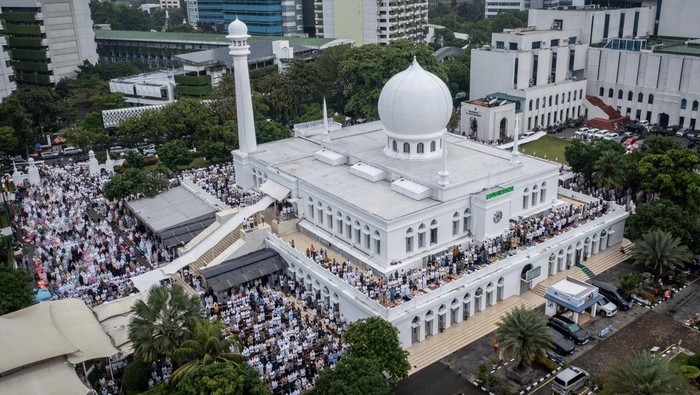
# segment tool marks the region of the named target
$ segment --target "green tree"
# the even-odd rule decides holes
[[[634,240],[641,239],[643,235],[654,230],[664,230],[670,233],[674,237],[679,238],[682,244],[688,246],[693,252],[700,252],[700,221],[697,214],[667,199],[661,199],[650,203],[637,206],[635,214],[629,217],[626,222],[625,229],[629,239]]]
[[[30,306],[34,301],[34,292],[30,285],[33,279],[21,268],[14,268],[7,266],[3,261],[0,265],[0,316]]]
[[[138,169],[130,168],[121,174],[115,173],[109,181],[104,186],[104,195],[107,199],[114,200],[118,200],[143,192],[146,181],[146,177],[142,171]]]
[[[151,367],[143,361],[139,359],[135,359],[125,367],[122,379],[122,387],[126,395],[139,394],[148,389],[148,382],[151,371]]]
[[[244,395],[265,395],[269,393],[261,382],[256,372],[248,364],[244,363],[236,365],[229,363],[219,363],[217,364],[199,365],[192,369],[177,385],[178,393],[182,395],[227,395],[231,394]]]
[[[144,178],[142,189],[142,191],[146,197],[154,197],[168,186],[168,176],[169,172],[166,166],[159,166],[154,169],[146,171],[142,171]]]
[[[658,135],[652,135],[647,138],[642,146],[634,152],[639,152],[642,156],[646,155],[655,154],[663,154],[670,150],[683,148],[678,142],[678,141],[671,137]]]
[[[322,372],[317,381],[311,395],[323,395],[327,394],[340,395],[358,395],[363,394],[388,395],[393,393],[389,383],[382,373],[382,368],[377,361],[372,359],[357,357],[350,354],[341,358],[335,369],[326,369]]]
[[[92,149],[103,148],[109,145],[111,141],[111,137],[103,130],[87,129],[80,127],[71,128],[65,129],[63,135],[67,143],[80,148],[86,151]]]
[[[135,150],[128,150],[125,157],[126,162],[129,168],[140,169],[144,168],[145,160],[144,156]]]
[[[91,0],[90,7],[92,19],[94,24],[110,24],[112,29],[116,30],[143,31],[149,31],[152,29],[160,31],[163,25],[162,19],[160,22],[153,18],[147,13],[132,5],[124,2],[115,3],[96,0]]]
[[[672,236],[669,232],[661,230],[655,230],[644,235],[641,240],[635,242],[635,247],[634,251],[635,263],[645,266],[654,271],[661,276],[673,275],[676,269],[684,267],[685,263],[690,262],[692,255],[686,246],[680,244],[680,240]]]
[[[547,321],[543,314],[534,310],[529,310],[523,307],[519,307],[506,314],[498,324],[495,336],[499,343],[504,353],[511,355],[514,359],[515,370],[518,370],[530,365],[534,361],[542,354],[544,349],[550,345],[552,341],[551,337],[546,333]]]
[[[692,392],[685,379],[677,370],[672,368],[665,359],[653,357],[647,350],[640,353],[631,355],[625,360],[612,364],[604,376],[604,393],[609,394],[651,395],[664,394],[688,394]]]
[[[0,152],[7,154],[12,154],[17,152],[20,150],[19,141],[16,136],[13,129],[8,126],[0,126]]]
[[[625,164],[623,154],[612,150],[608,150],[603,152],[599,158],[594,162],[593,167],[592,180],[598,185],[608,189],[621,187],[625,185]]]
[[[3,100],[0,104],[0,126],[6,126],[12,128],[19,145],[18,151],[24,151],[25,146],[32,146],[38,141],[37,136],[32,129],[29,115],[17,98],[12,95]]]
[[[643,156],[639,163],[639,171],[642,181],[642,185],[646,190],[659,193],[662,198],[666,198],[695,212],[700,209],[700,175],[698,171],[700,167],[700,158],[695,150],[687,149],[671,149],[661,154],[650,154]]]
[[[590,144],[586,144],[576,139],[569,145],[565,147],[565,157],[574,172],[580,173],[585,176],[588,180],[592,180],[594,171],[601,171],[601,166],[608,164],[601,162],[596,170],[596,162],[602,157],[604,153],[610,151],[609,158],[614,158],[617,153],[621,158],[624,153],[624,148],[618,143],[602,140],[597,140]],[[625,165],[615,159],[615,163]],[[610,172],[602,172],[604,176]],[[602,168],[602,170],[607,170],[607,168]]]
[[[619,276],[620,289],[627,294],[632,294],[637,292],[641,289],[642,275],[638,272],[628,272]]]
[[[260,120],[255,123],[257,139],[257,143],[264,143],[292,137],[292,133],[290,129],[284,126],[277,122],[264,120]]]
[[[211,108],[200,101],[189,98],[184,98],[167,106],[160,110],[160,118],[165,124],[165,132],[167,140],[178,139],[189,142],[195,142],[200,135],[207,135],[212,128],[218,124],[218,120],[216,115]]]
[[[238,338],[234,337],[227,339],[222,339],[222,332],[223,326],[220,321],[212,321],[208,319],[196,319],[193,327],[192,338],[184,341],[174,353],[175,360],[182,364],[174,372],[172,378],[176,382],[183,378],[194,368],[201,365],[207,365],[215,363],[225,363],[229,362],[235,364],[245,362],[239,351],[242,347],[242,344]]]
[[[391,324],[385,320],[379,317],[370,317],[353,322],[349,325],[344,339],[348,347],[349,354],[358,358],[365,358],[376,361],[392,378],[396,382],[407,377],[410,369],[410,365],[408,361],[408,352],[402,348],[398,337],[398,330]]]
[[[190,337],[193,322],[200,312],[200,301],[185,293],[182,287],[175,285],[170,288],[166,285],[156,285],[149,289],[146,300],[139,300],[132,306],[131,311],[133,318],[129,326],[129,338],[133,344],[134,356],[150,363],[162,357],[171,357],[182,342]]]
[[[62,121],[66,116],[66,109],[63,104],[59,95],[53,89],[46,87],[27,87],[12,93],[29,115],[34,132],[39,135],[44,134],[56,133],[60,130]]]
[[[178,166],[185,166],[190,164],[192,160],[192,157],[185,143],[181,140],[171,140],[166,143],[157,151],[160,161],[170,169],[172,170],[176,170]]]
[[[233,73],[225,73],[222,76],[218,84],[213,89],[211,94],[212,100],[211,107],[213,111],[219,118],[219,123],[222,124],[228,121],[236,122],[237,118],[236,111],[235,86],[235,79]]]

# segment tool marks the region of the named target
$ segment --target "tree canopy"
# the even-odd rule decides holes
[[[636,213],[628,218],[626,222],[626,232],[631,240],[640,240],[644,234],[656,230],[663,230],[668,232],[674,237],[679,238],[681,243],[696,252],[700,252],[700,223],[695,213],[667,199],[661,199],[650,203],[641,205],[636,209]]]
[[[321,374],[317,380],[311,395],[323,395],[327,394],[342,395],[362,395],[367,394],[388,395],[393,393],[390,384],[382,373],[382,366],[374,359],[358,357],[351,354],[346,356],[342,357],[335,369],[325,369]]]
[[[631,355],[623,361],[611,364],[608,370],[604,375],[604,394],[631,394],[646,395],[669,394],[687,394],[692,393],[688,384],[678,370],[673,368],[664,358],[654,357],[647,350],[640,353]]]
[[[344,337],[345,341],[348,345],[348,351],[350,355],[359,358],[365,358],[376,361],[392,378],[396,382],[407,377],[410,369],[410,365],[408,361],[408,352],[402,348],[398,337],[398,329],[385,320],[379,317],[371,317],[356,321],[350,324]]]
[[[495,336],[504,352],[510,355],[516,360],[514,362],[516,370],[530,365],[538,356],[542,355],[544,349],[550,345],[552,340],[546,331],[547,323],[545,316],[540,312],[519,307],[506,314],[498,324]]]
[[[165,143],[158,151],[158,156],[161,162],[171,170],[176,170],[178,166],[185,166],[191,163],[192,159],[191,153],[185,144],[182,140],[172,140]]]
[[[261,382],[257,374],[248,364],[244,363],[236,365],[229,363],[220,363],[216,364],[200,365],[193,368],[177,385],[178,393],[182,395],[199,395],[203,394],[212,395],[227,395],[231,394],[248,395],[264,395],[269,394]]]
[[[34,303],[34,291],[29,285],[33,280],[23,269],[8,267],[3,261],[0,265],[0,316],[29,306]]]
[[[692,259],[692,255],[686,246],[680,244],[680,240],[672,236],[669,232],[661,230],[655,230],[643,235],[641,240],[636,241],[634,251],[635,263],[646,266],[646,267],[655,271],[658,275],[663,276],[674,275],[676,268],[681,268]]]

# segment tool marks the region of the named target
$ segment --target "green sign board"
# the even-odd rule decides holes
[[[525,279],[525,281],[530,281],[537,277],[541,274],[541,266],[539,266],[537,267],[532,269],[526,272]]]
[[[511,186],[506,188],[490,193],[486,195],[486,200],[492,199],[513,191],[515,186]]]

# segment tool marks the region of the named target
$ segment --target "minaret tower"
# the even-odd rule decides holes
[[[257,148],[252,101],[248,65],[248,56],[250,52],[247,40],[250,36],[247,33],[247,26],[237,18],[229,24],[227,37],[231,42],[229,54],[233,56],[234,71],[236,90],[236,100],[238,127],[239,143],[239,150],[242,154],[246,155],[256,151]]]

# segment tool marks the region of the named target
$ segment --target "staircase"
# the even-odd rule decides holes
[[[589,107],[593,106],[598,108],[607,118],[598,117],[591,119],[586,122],[587,126],[601,129],[614,130],[616,127],[629,122],[629,117],[624,117],[612,107],[604,103],[600,98],[593,96],[586,96],[586,103]]]
[[[582,263],[578,262],[580,263],[576,263],[575,266],[582,270],[588,277],[589,278],[593,278],[595,275],[589,268]]]
[[[239,239],[242,227],[240,224],[239,226],[219,241],[210,249],[203,254],[195,261],[190,264],[190,268],[194,273],[199,274],[200,270],[222,253],[237,240]]]

